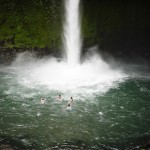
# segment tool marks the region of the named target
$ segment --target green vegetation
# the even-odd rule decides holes
[[[22,48],[27,47],[25,48],[37,47],[41,48],[50,47],[59,47],[61,43],[61,20],[62,8],[61,10],[62,5],[60,1],[59,0],[55,1],[56,0],[46,1],[40,1],[36,0],[25,2],[27,1],[20,0],[22,1],[17,0],[9,1],[11,0],[4,1],[6,0],[1,0],[0,3],[0,36],[1,46],[6,47],[17,47]]]
[[[86,46],[90,46],[95,44],[99,44],[103,48],[123,48],[129,47],[131,48],[136,46],[139,47],[148,47],[149,43],[150,25],[150,12],[149,5],[150,7],[150,2],[145,0],[141,2],[136,0],[129,1],[117,0],[81,0],[81,10],[82,33],[84,44]],[[0,47],[14,48],[12,47],[21,48],[61,48],[62,22],[64,13],[63,0],[0,0]]]

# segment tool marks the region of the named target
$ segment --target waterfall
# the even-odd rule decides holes
[[[82,43],[81,41],[80,24],[79,7],[80,0],[65,0],[65,19],[63,27],[64,31],[63,42],[64,48],[66,52],[67,57],[67,61],[69,65],[76,65],[80,63],[80,59],[81,43]]]
[[[80,27],[79,4],[80,0],[65,0],[65,19],[63,29],[64,27],[64,36],[63,40],[65,49],[66,51],[68,64],[66,61],[59,61],[59,59],[52,57],[50,59],[44,58],[41,61],[36,58],[30,56],[33,56],[27,54],[29,53],[19,54],[15,61],[13,62],[12,67],[14,68],[14,72],[18,74],[18,80],[20,84],[28,88],[31,88],[35,86],[35,88],[43,86],[43,90],[44,89],[48,88],[48,90],[57,91],[61,92],[62,91],[67,93],[67,95],[72,92],[71,96],[76,94],[74,93],[79,93],[85,95],[93,93],[105,93],[110,89],[117,86],[120,81],[121,83],[126,76],[119,70],[111,68],[108,63],[104,62],[100,55],[96,54],[97,47],[90,48],[86,55],[80,64],[80,55],[82,40],[81,41]]]

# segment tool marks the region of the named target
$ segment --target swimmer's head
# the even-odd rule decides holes
[[[70,104],[68,104],[68,107],[70,107]]]
[[[71,97],[72,102],[73,101],[73,97]]]
[[[41,100],[44,100],[44,98],[41,98]]]

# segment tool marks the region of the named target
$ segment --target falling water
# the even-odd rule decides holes
[[[64,40],[63,38],[64,48],[65,49],[67,56],[67,60],[69,65],[74,65],[79,64],[80,60],[81,41],[80,28],[80,24],[79,9],[79,5],[80,1],[78,0],[65,0],[65,14],[64,31]]]
[[[19,54],[15,61],[12,64],[13,69],[15,69],[15,72],[18,72],[18,81],[25,86],[32,86],[32,87],[41,85],[48,88],[50,90],[58,90],[66,92],[67,91],[72,91],[75,93],[83,93],[82,91],[87,94],[88,93],[95,93],[99,92],[104,93],[113,87],[118,87],[118,82],[122,82],[127,76],[120,70],[116,69],[112,69],[109,64],[103,61],[101,57],[95,52],[98,48],[91,48],[91,53],[89,52],[82,61],[82,65],[80,62],[81,41],[80,29],[80,25],[79,6],[80,0],[65,0],[65,10],[64,33],[64,37],[63,41],[67,56],[67,63],[64,61],[59,61],[55,58],[51,58],[47,60],[41,60],[35,59],[30,56],[28,58],[28,53]],[[23,69],[27,67],[27,70]]]

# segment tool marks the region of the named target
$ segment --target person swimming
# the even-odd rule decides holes
[[[68,103],[66,110],[72,110],[71,104]]]
[[[73,97],[71,97],[70,100],[70,102],[73,102]]]
[[[68,103],[68,104],[72,105],[73,103],[73,97],[70,97],[70,99]]]
[[[60,101],[62,101],[62,96],[60,95],[56,98]]]
[[[41,97],[41,101],[40,99],[41,104],[44,104],[46,99],[42,98]]]

